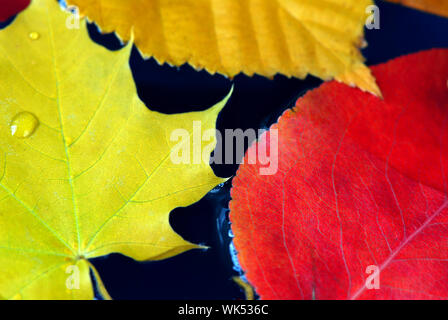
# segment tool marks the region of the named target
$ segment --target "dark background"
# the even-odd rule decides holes
[[[194,250],[163,261],[139,263],[118,253],[93,260],[107,289],[114,299],[244,299],[244,295],[240,288],[232,281],[232,277],[243,274],[237,264],[237,256],[231,246],[232,237],[228,217],[228,203],[230,199],[231,180],[213,190],[197,203],[185,208],[176,208],[171,214],[170,220],[174,230],[189,241],[210,246],[209,250]],[[177,113],[206,109],[221,100],[229,91],[233,83],[235,90],[233,96],[219,116],[217,127],[222,132],[226,129],[267,128],[278,119],[284,110],[293,106],[298,97],[321,83],[319,79],[308,77],[302,80],[277,75],[272,81],[259,76],[249,77],[240,74],[232,81],[220,75],[211,75],[204,71],[198,72],[187,65],[177,68],[161,66],[153,59],[143,60],[134,47],[130,62],[140,97],[150,109],[164,113]],[[385,62],[400,55],[437,47],[448,47],[448,19],[382,1],[375,1],[380,9],[380,30],[366,30],[366,39],[369,45],[363,52],[369,65]],[[121,45],[114,35],[102,35],[94,25],[89,25],[89,31],[93,40],[113,50],[119,49]],[[212,165],[216,174],[223,177],[234,176],[238,165]]]

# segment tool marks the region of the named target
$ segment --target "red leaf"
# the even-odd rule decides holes
[[[448,87],[448,49],[439,49],[406,56],[372,68],[384,96],[383,100],[336,82],[326,83],[299,99],[294,110],[287,111],[271,129],[279,129],[279,170],[277,174],[262,176],[258,174],[261,165],[242,165],[234,181],[230,206],[235,242],[241,264],[249,280],[263,299],[427,299],[448,298]],[[375,270],[379,271],[379,290],[374,288]],[[269,133],[258,144],[262,149]]]
[[[3,22],[7,20],[11,17],[15,15],[23,10],[30,4],[30,0],[0,0],[0,22]]]

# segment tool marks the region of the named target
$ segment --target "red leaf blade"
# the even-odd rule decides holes
[[[7,20],[11,17],[17,14],[23,10],[29,5],[31,0],[0,0],[0,22],[3,22]]]
[[[327,83],[298,100],[295,111],[287,111],[271,129],[279,129],[279,172],[270,176],[258,176],[258,170],[262,165],[242,165],[235,179],[230,206],[235,245],[248,279],[263,299],[427,299],[448,298],[448,207],[447,196],[448,172],[448,50],[433,50],[403,57],[372,68],[384,96],[383,100],[334,82]],[[372,275],[373,269],[379,271],[379,289],[374,289]],[[263,147],[267,134],[257,146]]]

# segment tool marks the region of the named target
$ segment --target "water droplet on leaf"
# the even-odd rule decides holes
[[[31,136],[35,131],[39,124],[39,121],[35,115],[29,112],[21,112],[16,115],[12,120],[10,126],[11,134],[18,138],[27,138]]]
[[[32,40],[38,40],[40,38],[40,34],[37,32],[34,31],[29,33],[29,38]]]

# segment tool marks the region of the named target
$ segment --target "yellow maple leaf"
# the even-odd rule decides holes
[[[53,0],[36,0],[8,27],[0,32],[0,266],[0,296],[7,298],[36,299],[92,299],[93,291],[89,271],[93,268],[88,259],[117,252],[139,260],[153,260],[166,258],[198,246],[188,242],[174,232],[169,223],[169,212],[176,207],[186,206],[197,201],[223,180],[215,176],[208,163],[174,165],[170,159],[176,143],[170,140],[170,131],[183,128],[191,134],[193,121],[201,121],[203,129],[214,129],[217,116],[226,100],[205,111],[173,115],[166,115],[150,111],[138,98],[128,63],[132,43],[117,52],[109,51],[90,40],[83,20],[79,29],[66,28],[67,13]],[[101,290],[106,296],[97,272],[92,270]]]
[[[363,28],[367,17],[366,10],[368,6],[373,4],[372,0],[196,0],[147,0],[143,1],[129,0],[67,0],[68,4],[78,6],[82,15],[86,15],[100,26],[104,32],[116,31],[119,37],[126,41],[134,34],[136,44],[143,56],[153,57],[160,63],[166,63],[179,66],[187,62],[198,69],[204,68],[212,74],[216,72],[232,77],[242,72],[248,75],[258,74],[271,77],[277,73],[302,78],[309,74],[328,80],[341,75],[338,80],[378,94],[379,90],[368,68],[362,64],[363,58],[359,50],[363,40]],[[361,71],[360,64],[365,68]]]
[[[397,3],[417,9],[425,11],[442,16],[448,17],[448,1],[446,0],[385,0],[390,2]]]

